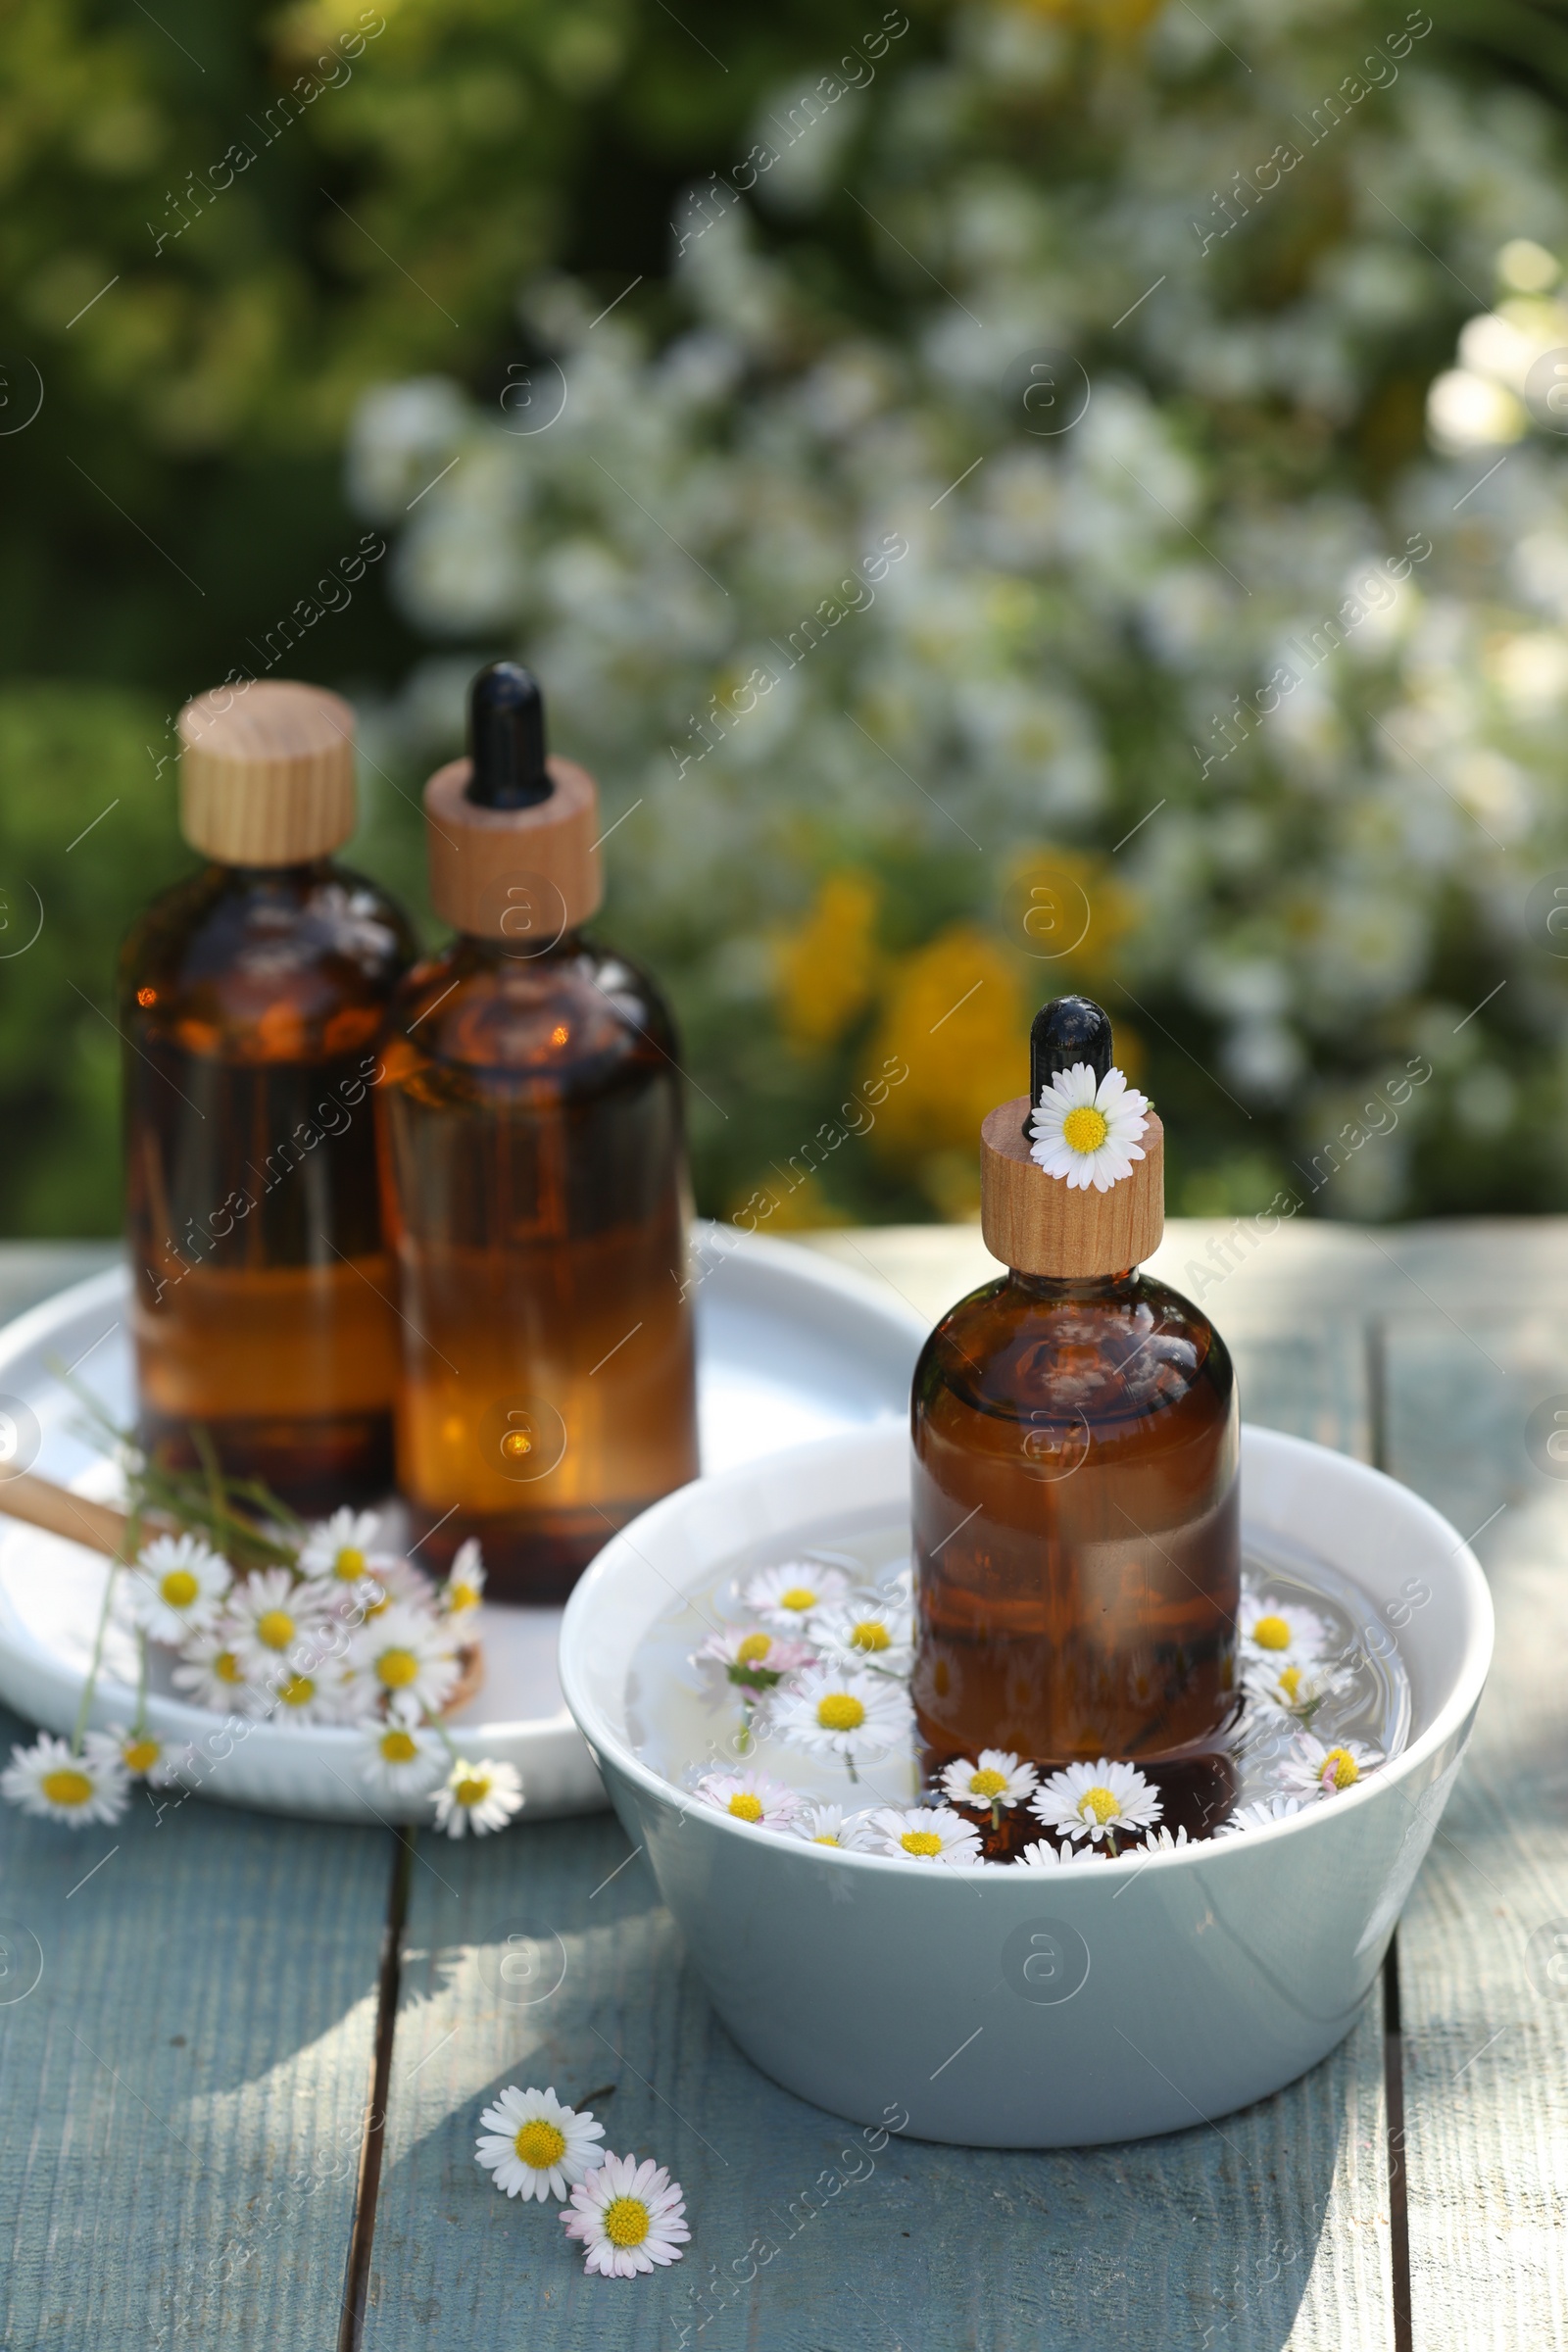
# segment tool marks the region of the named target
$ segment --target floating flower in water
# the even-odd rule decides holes
[[[866,1813],[848,1814],[836,1804],[807,1804],[789,1823],[793,1835],[808,1842],[858,1851],[866,1850],[872,1842]]]
[[[681,2260],[681,2246],[690,2240],[681,2186],[650,2159],[639,2165],[634,2157],[607,2154],[602,2164],[570,2191],[571,2210],[562,2216],[567,2236],[586,2244],[585,2270],[609,2277],[629,2277]]]
[[[1308,1797],[1335,1795],[1356,1785],[1366,1773],[1385,1762],[1382,1751],[1349,1738],[1329,1746],[1309,1732],[1301,1731],[1296,1737],[1292,1753],[1279,1768],[1279,1780],[1284,1790]]]
[[[1093,1069],[1084,1062],[1054,1074],[1031,1117],[1031,1157],[1052,1177],[1064,1178],[1069,1189],[1105,1191],[1132,1174],[1132,1162],[1146,1157],[1140,1139],[1147,1132],[1148,1098],[1128,1085],[1124,1074],[1113,1066],[1098,1084]]]
[[[803,1629],[815,1612],[838,1601],[848,1590],[849,1580],[844,1571],[806,1560],[795,1560],[752,1576],[740,1593],[745,1605],[770,1625],[785,1631]]]
[[[906,1735],[910,1717],[907,1697],[901,1686],[867,1671],[819,1666],[803,1671],[798,1680],[778,1692],[768,1707],[768,1726],[781,1740],[811,1752],[841,1754],[851,1766],[858,1755],[886,1752]]]
[[[784,1785],[756,1770],[736,1775],[708,1775],[697,1781],[695,1793],[705,1802],[742,1822],[770,1829],[789,1829],[802,1803],[798,1793]]]
[[[903,1680],[912,1664],[912,1612],[906,1607],[875,1597],[850,1600],[823,1612],[811,1622],[811,1640],[839,1665],[860,1665]]]
[[[454,1762],[445,1783],[434,1792],[435,1825],[456,1839],[470,1830],[477,1837],[504,1828],[525,1803],[520,1778],[513,1765],[486,1758],[474,1763],[461,1757]]]
[[[593,2144],[604,2138],[604,2129],[588,2110],[580,2113],[560,2102],[554,2089],[506,2087],[479,2118],[488,2131],[476,2143],[476,2162],[491,2173],[494,2185],[509,2196],[545,2201],[552,2196],[560,2200],[605,2161],[606,2151]]]
[[[906,1810],[886,1808],[873,1812],[867,1825],[875,1850],[918,1862],[935,1862],[957,1866],[978,1863],[982,1860],[978,1831],[949,1807],[918,1807]]]
[[[1308,1724],[1324,1702],[1347,1688],[1353,1678],[1348,1672],[1314,1666],[1304,1661],[1281,1664],[1276,1656],[1265,1661],[1249,1656],[1244,1663],[1245,1684],[1249,1695],[1267,1711]]]
[[[1216,1832],[1217,1837],[1228,1837],[1270,1826],[1275,1822],[1292,1818],[1304,1810],[1302,1797],[1294,1795],[1275,1795],[1268,1798],[1254,1800],[1238,1807]]]
[[[796,1671],[812,1661],[817,1653],[810,1642],[756,1629],[750,1631],[734,1630],[711,1635],[693,1655],[692,1663],[700,1667],[719,1666],[728,1682],[750,1692],[759,1693],[774,1689],[785,1674]]]
[[[246,1703],[250,1689],[230,1629],[223,1628],[192,1636],[180,1646],[180,1661],[172,1672],[175,1688],[190,1693],[196,1704],[224,1714]]]
[[[90,1752],[74,1753],[67,1740],[42,1733],[31,1748],[13,1747],[11,1763],[0,1776],[0,1793],[26,1813],[82,1828],[93,1822],[112,1825],[123,1813],[127,1799],[126,1775],[106,1741],[96,1742]]]
[[[1014,1866],[1039,1870],[1081,1865],[1089,1861],[1109,1859],[1094,1846],[1055,1845],[1048,1838],[1040,1838],[1025,1848],[1014,1857]]]
[[[438,1619],[407,1602],[394,1602],[368,1618],[356,1635],[351,1655],[354,1666],[389,1698],[405,1694],[429,1713],[437,1713],[458,1681],[461,1669],[456,1653],[457,1640],[450,1619]]]
[[[1269,1596],[1244,1591],[1237,1618],[1244,1663],[1256,1661],[1280,1670],[1288,1666],[1306,1667],[1318,1660],[1328,1637],[1324,1621],[1309,1609]]]
[[[192,1767],[195,1752],[187,1742],[172,1746],[145,1728],[127,1731],[122,1726],[111,1726],[102,1733],[87,1733],[84,1744],[90,1755],[109,1758],[131,1780],[144,1780],[153,1788],[175,1785],[180,1771]]]
[[[470,1537],[458,1547],[446,1584],[439,1589],[438,1602],[447,1614],[457,1616],[477,1608],[482,1598],[486,1579],[479,1544]]]
[[[1030,1810],[1045,1826],[1074,1840],[1106,1841],[1114,1852],[1116,1834],[1151,1829],[1161,1818],[1161,1800],[1145,1776],[1130,1764],[1101,1759],[1095,1764],[1075,1763],[1051,1776],[1031,1800]]]
[[[325,1621],[325,1611],[318,1591],[297,1581],[285,1567],[253,1572],[233,1587],[223,1624],[233,1649],[247,1680],[265,1684],[289,1661],[299,1642],[318,1634]]]
[[[127,1583],[128,1600],[135,1622],[152,1640],[176,1645],[191,1633],[212,1627],[233,1579],[229,1563],[196,1536],[160,1537],[142,1548]]]
[[[445,1751],[437,1735],[421,1727],[417,1708],[408,1700],[394,1700],[387,1720],[368,1726],[360,1752],[361,1778],[374,1794],[391,1799],[423,1794],[445,1774]]]
[[[1174,1833],[1167,1827],[1161,1826],[1147,1835],[1141,1850],[1147,1852],[1164,1852],[1186,1849],[1191,1841],[1186,1827],[1179,1827]]]
[[[961,1758],[946,1767],[941,1780],[942,1790],[953,1804],[989,1811],[994,1827],[1000,1828],[1001,1815],[1031,1795],[1039,1782],[1036,1768],[1010,1751],[982,1748],[977,1764]]]

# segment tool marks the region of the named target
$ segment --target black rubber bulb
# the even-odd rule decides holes
[[[1035,1016],[1030,1032],[1030,1116],[1025,1118],[1025,1139],[1032,1136],[1032,1114],[1054,1074],[1085,1062],[1094,1070],[1097,1084],[1107,1075],[1112,1059],[1112,1032],[1108,1015],[1087,997],[1065,996],[1049,1002]]]
[[[512,810],[537,805],[550,798],[553,787],[546,764],[546,736],[543,698],[538,682],[526,668],[513,662],[497,662],[480,670],[472,682],[469,698],[469,750],[472,766],[466,797],[479,806]]]

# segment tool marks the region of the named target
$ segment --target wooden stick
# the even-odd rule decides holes
[[[113,1506],[81,1496],[52,1482],[27,1472],[0,1480],[0,1512],[113,1556],[123,1557],[128,1524],[127,1514]]]

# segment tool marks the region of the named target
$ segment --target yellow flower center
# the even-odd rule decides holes
[[[365,1553],[356,1546],[344,1546],[337,1551],[333,1564],[333,1573],[337,1579],[347,1582],[355,1582],[366,1573],[367,1563]]]
[[[466,1777],[456,1784],[454,1792],[457,1802],[466,1808],[470,1808],[480,1803],[490,1791],[492,1783],[487,1776]]]
[[[1256,1619],[1252,1628],[1251,1639],[1257,1646],[1276,1651],[1287,1649],[1291,1642],[1291,1630],[1286,1620],[1277,1615],[1269,1614]]]
[[[129,1740],[122,1751],[122,1760],[126,1770],[134,1775],[143,1775],[157,1765],[161,1754],[161,1744],[151,1738]]]
[[[904,1851],[916,1858],[938,1858],[942,1850],[942,1840],[936,1833],[922,1831],[908,1831],[902,1835],[900,1842]]]
[[[478,1606],[479,1595],[472,1586],[461,1582],[448,1588],[448,1607],[451,1612],[456,1613]]]
[[[212,1671],[215,1679],[224,1683],[237,1684],[242,1679],[238,1661],[233,1651],[224,1649],[216,1655],[212,1663]]]
[[[993,1770],[978,1770],[969,1777],[968,1786],[971,1791],[988,1802],[1005,1791],[1006,1780],[1004,1776]]]
[[[885,1624],[875,1619],[868,1619],[855,1624],[851,1636],[851,1646],[865,1652],[877,1652],[887,1649],[891,1644],[891,1637]]]
[[[1118,1798],[1106,1787],[1097,1785],[1085,1792],[1077,1806],[1078,1816],[1086,1822],[1092,1820],[1103,1824],[1115,1818],[1120,1810]]]
[[[387,1763],[395,1765],[407,1764],[415,1761],[418,1753],[417,1743],[407,1730],[399,1728],[384,1733],[379,1741],[380,1754]]]
[[[865,1720],[865,1707],[859,1699],[847,1692],[830,1692],[819,1701],[816,1711],[817,1721],[822,1729],[835,1733],[852,1732],[861,1727]]]
[[[648,2209],[640,2199],[622,2196],[613,2200],[605,2211],[604,2225],[607,2235],[618,2247],[638,2246],[648,2236],[651,2225]]]
[[[753,1793],[739,1789],[729,1798],[727,1810],[735,1817],[753,1823],[761,1819],[763,1808],[760,1799]]]
[[[162,1578],[159,1589],[162,1599],[170,1606],[176,1609],[187,1608],[197,1598],[200,1590],[197,1579],[186,1569],[176,1569],[169,1572]]]
[[[315,1695],[316,1686],[314,1680],[295,1673],[278,1686],[278,1696],[284,1704],[293,1707],[301,1707],[307,1705]]]
[[[87,1775],[74,1768],[60,1768],[45,1774],[40,1783],[43,1793],[54,1804],[73,1806],[87,1803],[94,1793],[94,1785]]]
[[[1353,1756],[1343,1746],[1327,1750],[1320,1776],[1325,1785],[1331,1784],[1336,1790],[1343,1790],[1355,1783],[1359,1778],[1359,1768]]]
[[[824,1833],[814,1835],[812,1841],[835,1847],[840,1846],[841,1840],[836,1835]]]
[[[801,1586],[795,1586],[784,1592],[779,1597],[778,1606],[798,1613],[808,1611],[815,1606],[818,1596],[813,1590]]]
[[[765,1659],[772,1645],[770,1637],[760,1632],[744,1637],[738,1647],[736,1661],[744,1665],[756,1665]]]
[[[1292,1703],[1297,1699],[1300,1686],[1302,1670],[1297,1666],[1291,1666],[1282,1670],[1277,1679],[1278,1687]]]
[[[392,1647],[381,1653],[375,1661],[375,1672],[382,1684],[389,1689],[403,1689],[414,1683],[419,1672],[419,1663],[415,1653],[406,1648]]]
[[[280,1651],[293,1640],[295,1632],[295,1619],[282,1609],[272,1609],[264,1613],[257,1622],[257,1636],[265,1645]]]
[[[555,2126],[542,2119],[535,2119],[523,2125],[514,2135],[514,2151],[523,2163],[536,2170],[548,2170],[557,2165],[566,2149],[565,2137]]]
[[[1108,1125],[1103,1113],[1091,1105],[1079,1105],[1067,1112],[1062,1124],[1062,1136],[1069,1149],[1082,1154],[1092,1153],[1104,1143],[1108,1132]]]

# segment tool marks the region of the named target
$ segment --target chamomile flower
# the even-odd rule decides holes
[[[848,1589],[849,1577],[838,1569],[800,1559],[758,1573],[743,1587],[741,1596],[746,1606],[762,1618],[764,1623],[782,1632],[801,1631],[816,1612],[840,1600]]]
[[[1382,1751],[1349,1738],[1328,1746],[1308,1731],[1298,1732],[1292,1753],[1279,1768],[1279,1781],[1284,1791],[1307,1797],[1330,1796],[1349,1788],[1385,1760]]]
[[[1251,1801],[1237,1808],[1215,1834],[1219,1837],[1228,1837],[1270,1826],[1277,1821],[1292,1818],[1303,1810],[1304,1799],[1295,1795],[1276,1795],[1268,1798]]]
[[[1294,1662],[1281,1664],[1277,1657],[1265,1661],[1250,1657],[1244,1661],[1244,1678],[1247,1694],[1266,1712],[1307,1723],[1326,1700],[1348,1688],[1353,1677],[1348,1672]]]
[[[43,1733],[30,1748],[13,1747],[11,1764],[0,1775],[0,1794],[28,1814],[82,1828],[93,1822],[113,1825],[123,1813],[127,1799],[126,1775],[117,1758],[100,1742],[90,1751],[74,1754],[65,1740]]]
[[[251,1573],[233,1586],[225,1617],[233,1647],[247,1680],[262,1685],[290,1663],[300,1642],[318,1633],[324,1621],[321,1600],[310,1585],[298,1582],[286,1568],[274,1568]]]
[[[812,1621],[811,1638],[837,1665],[858,1665],[900,1678],[906,1677],[912,1660],[912,1616],[908,1608],[877,1598],[867,1599],[862,1596],[826,1610]]]
[[[1069,1189],[1106,1191],[1132,1173],[1132,1161],[1146,1157],[1140,1139],[1147,1132],[1148,1098],[1129,1087],[1122,1071],[1112,1067],[1098,1085],[1091,1065],[1080,1063],[1054,1074],[1031,1117],[1031,1158],[1052,1176],[1065,1179]]]
[[[263,1683],[253,1688],[249,1700],[250,1711],[281,1725],[323,1722],[335,1719],[329,1688],[321,1673],[284,1661],[274,1665]]]
[[[1048,1838],[1041,1838],[1025,1848],[1014,1857],[1014,1867],[1024,1867],[1039,1870],[1082,1865],[1091,1860],[1109,1859],[1093,1846],[1055,1845]]]
[[[1115,1842],[1116,1834],[1148,1830],[1159,1821],[1162,1802],[1145,1776],[1132,1765],[1101,1759],[1096,1764],[1074,1763],[1051,1776],[1031,1800],[1030,1810],[1045,1826],[1073,1840]]]
[[[1168,1827],[1162,1826],[1146,1835],[1141,1851],[1146,1852],[1166,1852],[1186,1849],[1192,1841],[1184,1825],[1173,1833]]]
[[[470,1830],[475,1838],[505,1828],[526,1802],[519,1775],[510,1763],[485,1758],[475,1763],[461,1757],[454,1762],[444,1784],[434,1791],[435,1826],[456,1839]]]
[[[866,1850],[871,1841],[865,1813],[848,1814],[836,1804],[807,1804],[789,1823],[790,1831],[804,1841],[855,1851]]]
[[[607,2152],[593,2144],[604,2138],[604,2129],[588,2110],[580,2114],[558,2100],[555,2089],[506,2087],[498,2095],[494,2105],[481,2111],[480,2122],[488,2130],[476,2142],[476,2162],[491,2173],[494,2186],[511,2197],[564,2200],[569,2190],[605,2162]]]
[[[918,1862],[933,1862],[958,1866],[981,1862],[978,1832],[949,1807],[918,1807],[910,1809],[884,1808],[873,1813],[867,1825],[874,1850]]]
[[[1305,1667],[1320,1657],[1329,1635],[1323,1620],[1309,1609],[1280,1600],[1276,1596],[1244,1592],[1237,1616],[1244,1665],[1256,1661],[1279,1669],[1291,1665]]]
[[[803,1672],[795,1682],[775,1694],[767,1709],[768,1726],[783,1740],[811,1752],[839,1754],[848,1760],[866,1752],[885,1753],[906,1734],[911,1716],[906,1694],[900,1685],[865,1671],[817,1665]]]
[[[172,1672],[175,1688],[188,1692],[198,1705],[223,1714],[246,1704],[250,1689],[232,1630],[222,1623],[217,1629],[193,1635],[180,1645],[180,1661]]]
[[[732,1630],[711,1635],[693,1655],[692,1663],[700,1668],[718,1668],[729,1683],[756,1694],[775,1688],[784,1675],[810,1663],[817,1653],[809,1642],[760,1630]]]
[[[429,1714],[437,1713],[459,1678],[458,1642],[450,1619],[438,1620],[405,1602],[395,1602],[368,1618],[355,1636],[351,1663],[389,1697],[406,1693]]]
[[[128,1579],[128,1598],[135,1622],[155,1641],[175,1646],[191,1632],[204,1630],[214,1624],[233,1578],[229,1563],[199,1539],[190,1535],[159,1537],[142,1548]]]
[[[327,1520],[311,1527],[297,1562],[303,1576],[329,1578],[351,1592],[368,1577],[391,1562],[392,1555],[375,1549],[380,1517],[373,1511],[356,1512],[348,1506],[336,1510]]]
[[[629,2277],[681,2260],[681,2248],[690,2238],[680,2183],[670,2181],[666,2170],[648,2159],[639,2166],[635,2157],[607,2154],[603,2163],[570,2191],[571,2210],[561,2216],[567,2235],[586,2245],[585,2270],[609,2277]]]
[[[977,1763],[962,1758],[949,1765],[941,1776],[941,1788],[952,1804],[990,1813],[994,1827],[1000,1827],[1001,1813],[1013,1807],[1031,1795],[1039,1782],[1036,1768],[1010,1751],[981,1749]]]
[[[404,1700],[394,1700],[388,1719],[368,1725],[358,1754],[361,1778],[374,1794],[387,1799],[425,1794],[445,1771],[445,1750],[436,1733],[422,1727],[416,1709]]]
[[[482,1598],[486,1580],[479,1544],[470,1537],[461,1544],[453,1560],[448,1578],[438,1592],[438,1604],[447,1615],[458,1616],[477,1608]]]
[[[696,1783],[695,1792],[703,1801],[740,1821],[762,1828],[778,1830],[791,1827],[802,1802],[796,1791],[759,1771],[753,1770],[737,1775],[707,1774]]]
[[[195,1754],[189,1743],[172,1745],[145,1728],[128,1731],[122,1726],[112,1726],[102,1733],[87,1733],[84,1745],[94,1758],[106,1758],[119,1766],[128,1779],[145,1781],[149,1787],[157,1788],[176,1785],[180,1770],[191,1768]]]

